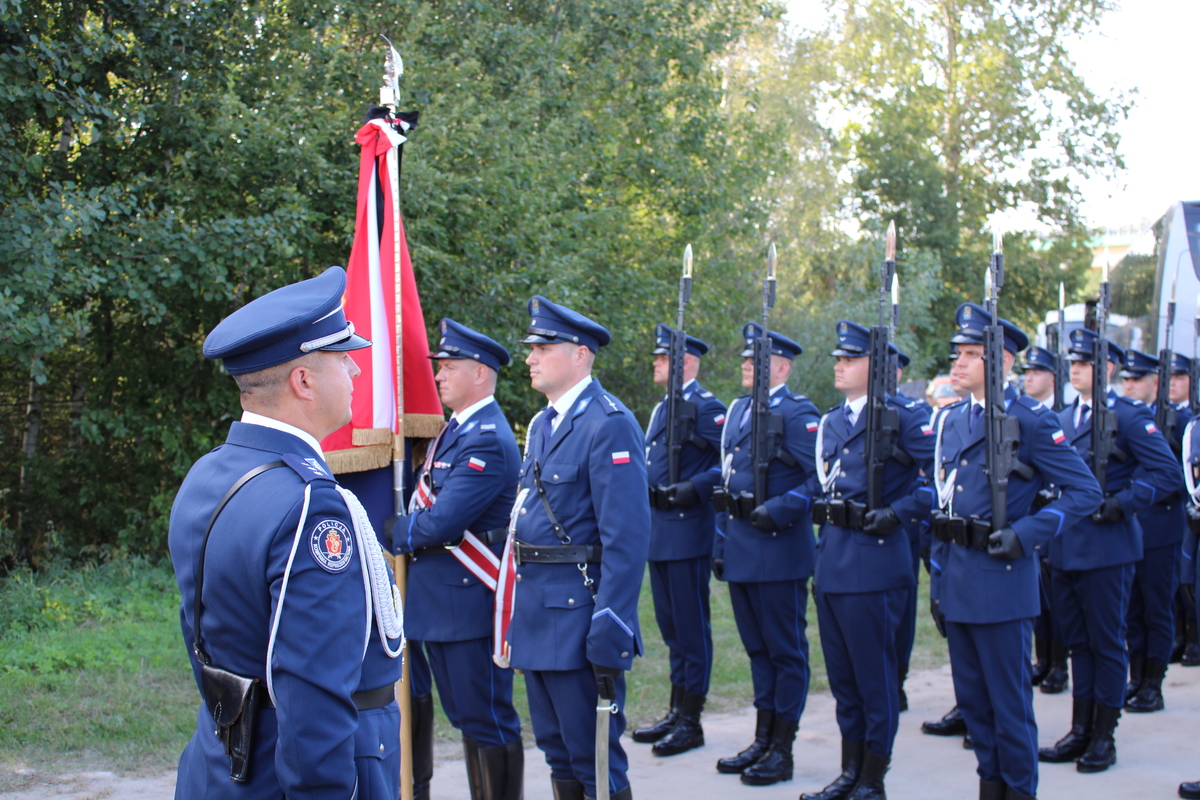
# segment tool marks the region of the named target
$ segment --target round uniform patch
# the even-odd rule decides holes
[[[353,552],[353,537],[347,526],[341,521],[334,519],[328,519],[317,523],[310,537],[310,551],[316,563],[328,572],[336,574],[343,571],[350,565]]]

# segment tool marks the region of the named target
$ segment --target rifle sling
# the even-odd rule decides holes
[[[539,462],[535,459],[532,466],[534,484],[545,513],[555,533],[564,544],[570,544],[571,540],[564,528],[558,520],[551,507],[541,479],[541,467]]]

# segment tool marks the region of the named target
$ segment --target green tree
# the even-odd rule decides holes
[[[902,247],[929,250],[942,265],[942,290],[935,304],[937,319],[947,320],[958,302],[980,299],[990,239],[984,231],[992,214],[1016,209],[1031,211],[1050,233],[1006,236],[1005,247],[1009,267],[1002,305],[1004,315],[1031,326],[1055,302],[1058,282],[1063,279],[1072,293],[1082,286],[1089,257],[1083,244],[1088,234],[1079,213],[1078,178],[1122,167],[1115,124],[1129,111],[1127,99],[1098,96],[1081,78],[1066,49],[1070,39],[1094,30],[1101,15],[1113,6],[1106,0],[1068,0],[1051,4],[1026,0],[848,0],[830,4],[830,20],[815,43],[826,72],[825,93],[848,114],[841,135],[854,179],[854,214],[881,222],[894,218],[901,231]],[[931,355],[938,345],[929,342],[923,349]]]

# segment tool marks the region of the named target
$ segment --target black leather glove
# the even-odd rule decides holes
[[[723,580],[724,572],[724,558],[712,558],[712,571],[714,576],[719,580]]]
[[[1004,561],[1012,561],[1021,557],[1024,553],[1023,547],[1013,528],[1006,527],[990,533],[988,541],[988,555],[996,559]]]
[[[592,667],[599,697],[610,700],[616,700],[616,682],[622,673],[622,670],[603,666],[593,663]]]
[[[765,505],[758,505],[751,513],[748,520],[751,525],[758,530],[765,532],[774,532],[778,530],[778,526],[771,516]]]
[[[889,505],[878,509],[868,511],[864,519],[863,532],[881,536],[887,536],[894,532],[900,525],[900,521],[895,511]]]
[[[931,597],[930,604],[931,615],[939,633],[944,639],[947,636],[945,618],[940,609],[940,601]]]
[[[1103,502],[1099,509],[1093,513],[1092,517],[1095,522],[1102,523],[1109,523],[1116,522],[1124,518],[1124,512],[1117,497],[1107,497]]]
[[[670,504],[675,507],[686,508],[693,507],[699,503],[699,493],[692,481],[683,481],[682,482],[673,484],[667,487],[668,496]]]

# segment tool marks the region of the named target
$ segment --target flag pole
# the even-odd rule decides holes
[[[388,175],[391,190],[395,310],[394,331],[396,370],[396,429],[394,433],[392,458],[393,478],[394,519],[404,516],[406,510],[404,502],[405,484],[405,418],[404,387],[401,242],[401,226],[399,190],[399,144],[387,153]],[[413,800],[413,759],[412,692],[410,658],[406,638],[402,652],[401,678],[396,691],[400,714],[400,800]],[[388,40],[388,55],[384,78],[385,85],[380,89],[380,106],[390,106],[393,112],[398,108],[399,94],[398,80],[403,73],[403,63],[397,51]],[[406,599],[408,556],[400,555],[393,560],[394,579],[402,604]]]

